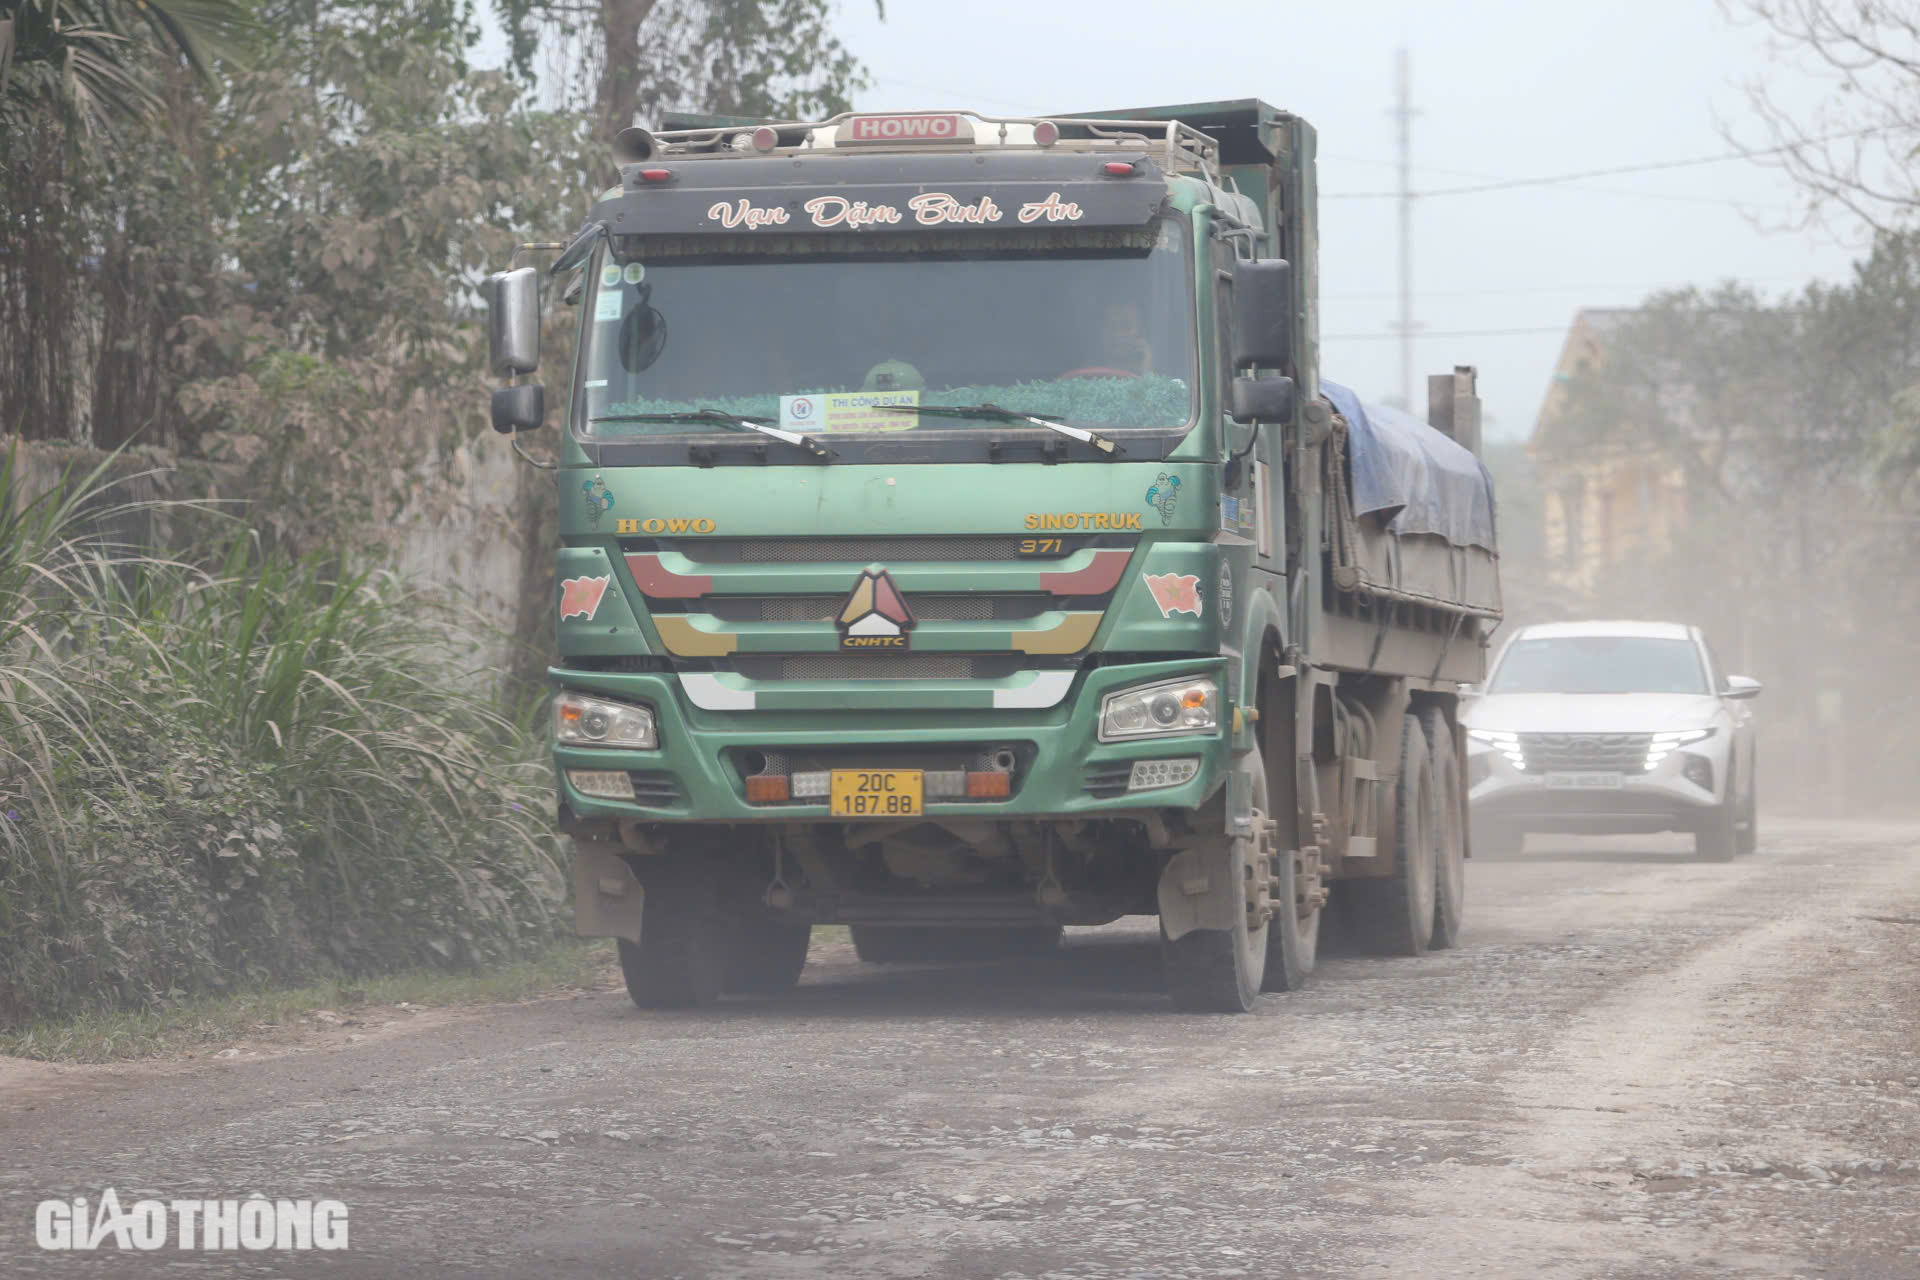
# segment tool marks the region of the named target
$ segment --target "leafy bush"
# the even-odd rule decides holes
[[[140,1005],[238,982],[363,973],[403,965],[492,963],[544,947],[560,928],[563,890],[556,845],[541,814],[551,800],[548,767],[536,733],[497,706],[489,673],[461,671],[459,635],[475,625],[457,607],[376,572],[340,576],[260,550],[251,536],[230,534],[221,556],[201,566],[128,553],[84,535],[104,506],[100,470],[25,501],[10,461],[0,471],[0,1017],[1,1022],[98,1003]]]

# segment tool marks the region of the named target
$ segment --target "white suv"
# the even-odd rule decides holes
[[[1476,849],[1518,851],[1525,832],[1620,834],[1674,830],[1694,833],[1697,854],[1719,862],[1753,850],[1757,840],[1754,733],[1749,703],[1761,690],[1759,681],[1725,673],[1698,628],[1669,623],[1579,622],[1522,627],[1502,648],[1482,693],[1473,697],[1461,716],[1468,738],[1468,784]]]

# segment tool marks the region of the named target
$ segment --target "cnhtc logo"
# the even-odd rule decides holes
[[[36,1241],[43,1250],[95,1250],[109,1245],[120,1250],[157,1250],[172,1242],[180,1250],[224,1251],[243,1250],[345,1250],[349,1243],[348,1208],[334,1200],[269,1200],[257,1194],[243,1200],[139,1200],[123,1210],[115,1189],[107,1188],[90,1216],[87,1198],[40,1201],[35,1216]]]
[[[836,620],[841,636],[841,649],[907,649],[910,645],[910,633],[916,624],[912,613],[890,576],[884,569],[869,569],[862,572]]]

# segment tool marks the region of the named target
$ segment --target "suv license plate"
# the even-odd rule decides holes
[[[1620,789],[1623,785],[1623,776],[1618,773],[1590,772],[1551,772],[1545,775],[1545,784],[1550,789],[1586,790],[1591,789]]]
[[[830,779],[830,811],[833,816],[864,817],[893,817],[918,816],[922,813],[924,776],[921,770],[833,770]]]

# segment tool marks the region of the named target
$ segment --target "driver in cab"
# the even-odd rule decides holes
[[[1117,376],[1136,377],[1152,372],[1152,351],[1142,310],[1138,302],[1127,301],[1109,304],[1103,311],[1097,335],[1093,365],[1072,371],[1068,376]]]

